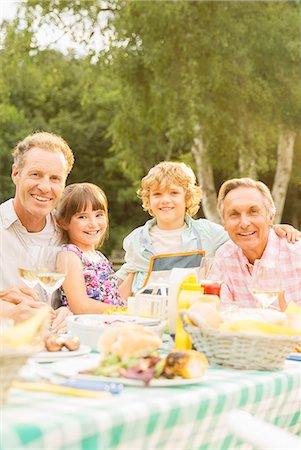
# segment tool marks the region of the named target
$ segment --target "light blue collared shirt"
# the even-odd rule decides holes
[[[123,241],[123,247],[125,251],[125,262],[117,272],[117,277],[124,280],[128,273],[135,272],[132,288],[133,294],[142,288],[148,271],[150,259],[156,253],[153,247],[149,231],[157,223],[155,218],[147,221],[144,225],[133,230]],[[187,226],[183,231],[181,236],[182,238],[181,252],[186,252],[198,250],[204,250],[207,257],[213,257],[217,249],[228,240],[228,235],[222,226],[204,219],[195,220],[186,214],[185,219]]]

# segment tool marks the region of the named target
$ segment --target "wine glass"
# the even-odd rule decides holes
[[[18,268],[18,274],[21,279],[29,288],[34,289],[39,282],[38,277],[38,263],[39,257],[40,247],[36,246],[30,246],[27,251],[22,254],[22,264]]]
[[[198,279],[200,283],[203,280],[208,280],[212,267],[214,261],[214,257],[211,257],[203,256],[201,260],[200,266],[198,270]]]
[[[261,304],[263,308],[267,308],[277,301],[277,305],[278,307],[280,295],[282,291],[281,286],[281,274],[279,266],[272,262],[264,262],[257,259],[254,264],[252,275],[252,281],[251,285],[252,289],[252,293],[255,299]]]
[[[51,306],[51,301],[52,295],[63,283],[67,274],[67,255],[61,247],[40,247],[39,259],[38,274],[37,273],[39,283],[42,288],[46,291],[48,304]]]

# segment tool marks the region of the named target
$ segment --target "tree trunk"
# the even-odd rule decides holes
[[[256,180],[257,178],[257,171],[255,158],[253,156],[251,152],[246,152],[245,150],[241,149],[239,152],[238,158],[239,176],[242,177],[248,177],[252,178]]]
[[[272,193],[276,208],[275,223],[280,223],[282,215],[286,197],[288,185],[290,179],[292,167],[293,158],[294,154],[294,144],[296,137],[296,133],[291,130],[287,130],[280,132],[278,143],[277,152],[277,164],[276,171],[273,184]]]
[[[191,150],[196,163],[197,169],[197,177],[199,185],[201,186],[203,191],[202,206],[204,214],[207,219],[217,223],[222,223],[218,213],[217,208],[217,195],[214,182],[213,170],[211,164],[208,160],[204,143],[201,137],[195,137]]]

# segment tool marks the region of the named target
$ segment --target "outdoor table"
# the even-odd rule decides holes
[[[242,409],[264,420],[296,434],[300,434],[300,384],[301,364],[295,361],[286,361],[285,368],[279,371],[242,371],[219,368],[208,368],[205,379],[199,384],[166,388],[150,387],[125,387],[122,393],[107,399],[90,399],[38,392],[25,391],[12,388],[7,401],[1,408],[1,450],[31,449],[68,450],[87,449],[91,450],[104,449],[178,449],[193,450],[246,448],[246,444],[238,440],[231,434],[227,425],[228,412],[234,409]]]

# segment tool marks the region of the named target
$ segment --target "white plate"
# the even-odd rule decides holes
[[[160,324],[160,321],[156,319],[136,317],[136,316],[115,315],[99,314],[83,314],[79,315],[75,315],[67,317],[67,325],[69,334],[78,337],[81,343],[89,345],[92,349],[97,351],[99,339],[102,333],[109,328],[118,325],[137,324],[152,327],[153,331],[158,333],[158,335],[162,335],[164,326]]]
[[[97,367],[100,358],[98,357],[92,359],[79,361],[68,361],[53,364],[51,368],[52,372],[66,378],[73,378],[90,380],[103,381],[117,383],[121,383],[128,386],[144,387],[145,386],[143,381],[121,377],[111,377],[88,375],[79,374],[79,372]],[[201,383],[207,379],[207,377],[200,377],[202,378],[186,379],[182,378],[166,379],[152,379],[148,386],[153,387],[170,387],[188,385]]]
[[[61,350],[57,352],[42,351],[35,354],[31,357],[37,362],[51,362],[66,358],[81,356],[82,356],[91,352],[91,348],[87,345],[80,345],[79,349],[77,350],[71,351],[64,348]]]
[[[293,352],[295,353],[292,353],[287,357],[293,360],[301,361],[301,353],[297,352]]]
[[[79,315],[75,315],[67,317],[67,322],[77,324],[81,326],[98,327],[96,328],[102,327],[106,328],[111,325],[117,325],[131,323],[131,324],[148,325],[156,325],[160,323],[159,319],[148,318],[136,316],[130,316],[118,314],[83,314]]]

